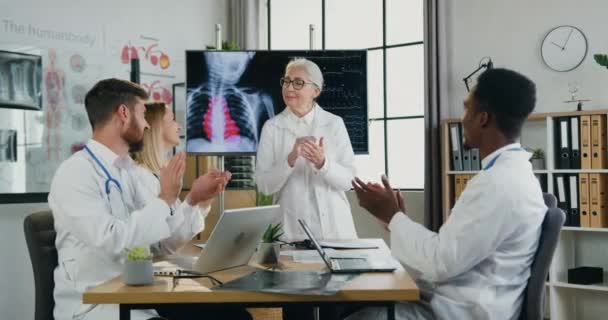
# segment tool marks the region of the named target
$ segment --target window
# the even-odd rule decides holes
[[[368,49],[368,107],[370,148],[368,155],[357,155],[355,161],[358,176],[366,180],[378,181],[380,174],[387,173],[394,187],[405,189],[424,189],[424,54],[423,33],[423,0],[320,0],[306,1],[284,0],[268,0],[270,27],[269,33],[271,49],[309,49],[309,25],[314,24],[317,30],[314,48],[329,49]]]

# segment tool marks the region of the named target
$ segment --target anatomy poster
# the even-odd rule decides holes
[[[131,59],[139,59],[140,71],[140,83],[150,96],[150,100],[162,102],[171,105],[173,101],[172,92],[172,84],[182,81],[176,79],[183,79],[183,69],[185,69],[183,59],[183,50],[176,50],[170,46],[159,35],[131,33],[128,37],[120,37],[109,39],[109,52],[115,61],[120,63],[126,77],[129,77],[129,73],[131,68]]]

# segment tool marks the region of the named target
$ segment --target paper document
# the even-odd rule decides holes
[[[195,244],[193,245],[202,249],[205,249],[206,243],[196,243],[198,244]]]
[[[324,263],[319,253],[315,250],[287,250],[281,252],[281,255],[291,256],[295,262],[300,263],[318,263],[320,264]],[[357,258],[364,259],[368,257],[366,254],[358,253],[341,252],[331,249],[326,250],[326,252],[330,258],[350,258],[355,259]]]

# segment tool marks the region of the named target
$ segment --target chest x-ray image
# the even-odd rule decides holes
[[[262,125],[266,120],[274,116],[273,102],[270,95],[266,93],[258,87],[249,85],[242,78],[256,52],[215,52],[211,51],[203,52],[187,52],[187,55],[187,137],[186,148],[189,153],[220,154],[255,153]]]

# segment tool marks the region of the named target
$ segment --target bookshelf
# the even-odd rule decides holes
[[[582,285],[567,283],[567,276],[568,269],[581,266],[601,267],[608,272],[608,228],[596,228],[565,226],[562,230],[550,270],[550,280],[546,285],[547,292],[545,317],[554,320],[579,319],[596,319],[598,314],[608,314],[608,273],[604,274],[604,283],[591,285]],[[546,170],[534,170],[534,174],[543,176],[546,182],[546,188],[545,192],[554,193],[554,176],[562,174],[604,174],[608,176],[608,167],[597,169],[556,169],[554,127],[556,117],[573,117],[587,115],[601,115],[608,118],[608,110],[591,110],[593,111],[570,112],[536,113],[531,115],[523,128],[520,142],[524,148],[544,149]],[[449,213],[455,202],[455,181],[457,177],[476,175],[480,171],[454,171],[452,165],[449,124],[459,123],[462,119],[449,119],[442,122],[441,130],[442,144],[442,187],[443,195],[442,204],[444,221],[449,217]]]

